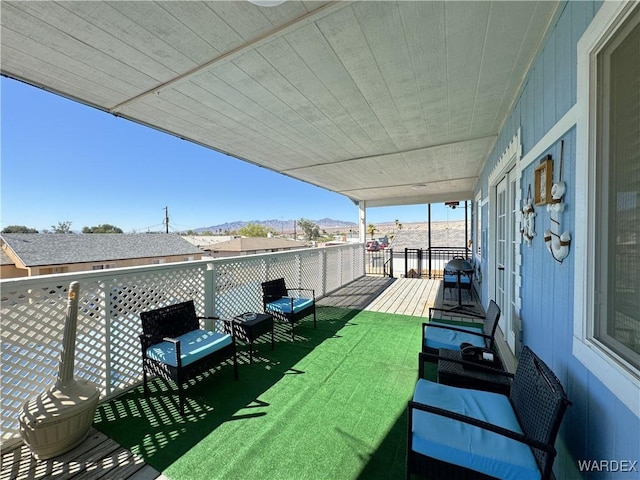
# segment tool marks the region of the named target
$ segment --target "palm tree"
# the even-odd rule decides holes
[[[367,228],[368,233],[371,235],[371,239],[373,240],[374,236],[374,234],[377,230],[374,224],[369,224]]]

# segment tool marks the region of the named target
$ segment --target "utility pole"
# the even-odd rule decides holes
[[[168,206],[165,206],[165,222],[164,220],[165,226],[165,233],[169,234],[169,221],[168,210]]]

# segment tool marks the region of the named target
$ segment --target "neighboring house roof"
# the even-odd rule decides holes
[[[216,243],[208,246],[202,245],[201,248],[213,251],[222,251],[241,252],[267,250],[282,249],[303,248],[307,246],[302,243],[291,240],[279,238],[253,237],[236,238],[229,241]]]
[[[138,258],[161,257],[180,255],[194,255],[204,253],[178,235],[172,234],[2,234],[1,237],[6,244],[19,258],[26,267],[37,266],[109,261]]]
[[[217,236],[211,235],[182,235],[182,239],[183,238],[188,241],[192,244],[198,247],[207,246],[217,243],[224,242],[228,241],[234,238],[234,236],[228,235],[221,235]]]
[[[432,247],[450,247],[463,248],[467,246],[465,235],[465,226],[464,221],[452,221],[450,222],[432,222],[431,227],[431,243]],[[406,248],[411,248],[415,249],[420,248],[425,249],[429,247],[429,230],[427,225],[425,227],[416,229],[398,230],[395,235],[389,246],[397,252]]]
[[[428,229],[421,229],[419,230],[398,230],[389,245],[389,247],[398,252],[406,248],[415,249],[426,249],[428,246]]]

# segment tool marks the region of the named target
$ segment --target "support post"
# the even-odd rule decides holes
[[[431,280],[432,276],[432,249],[431,226],[431,202],[428,205],[428,276]]]
[[[469,201],[465,200],[465,253],[466,251],[465,257],[468,261],[470,257],[468,249],[469,242],[468,229],[468,202]]]
[[[366,243],[366,202],[362,200],[359,204],[359,241],[362,243]]]

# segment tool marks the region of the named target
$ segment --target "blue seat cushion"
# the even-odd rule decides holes
[[[434,349],[459,349],[461,343],[469,343],[475,346],[485,347],[485,339],[481,336],[454,330],[447,328],[436,328],[425,326],[425,346]],[[462,325],[460,326],[431,321],[428,325],[440,325],[446,327],[453,327],[462,329],[470,332],[483,333],[483,328],[480,324],[476,327]]]
[[[275,301],[266,304],[266,310],[277,313],[286,314],[297,313],[313,305],[314,301],[312,299],[283,297]],[[292,311],[292,299],[293,301],[293,313]]]
[[[446,274],[445,273],[444,278],[445,283],[449,284],[454,283],[452,284],[457,284],[458,278],[457,280],[457,275]],[[471,281],[470,277],[466,275],[461,275],[460,280],[460,281],[461,286],[466,286],[470,285]]]
[[[181,355],[181,362],[182,366],[186,366],[202,358],[231,344],[233,342],[231,335],[218,333],[205,330],[193,330],[176,338],[180,341]],[[175,349],[175,345],[167,340],[153,345],[147,349],[147,357],[175,367],[177,366]]]
[[[413,427],[412,432],[412,450],[421,454],[505,480],[519,480],[540,479],[541,475],[531,449],[525,444],[490,431],[442,416],[413,409],[412,414]],[[508,397],[495,393],[448,386],[421,379],[416,384],[413,399],[414,401],[472,417],[520,433],[522,432]]]

